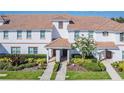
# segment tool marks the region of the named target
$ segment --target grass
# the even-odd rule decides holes
[[[5,79],[10,80],[39,80],[39,78],[37,78],[43,74],[43,70],[38,70],[36,71],[12,71],[0,72],[0,74],[6,74],[8,75],[4,77],[0,77],[1,80]]]
[[[57,71],[59,67],[59,63],[55,63],[54,67],[53,72],[50,79],[53,80],[55,80],[57,73]]]
[[[68,80],[100,80],[111,79],[107,72],[104,71],[100,72],[90,72],[76,71],[67,71],[66,76],[69,77],[65,79]]]
[[[124,72],[118,72],[121,78],[124,79]]]

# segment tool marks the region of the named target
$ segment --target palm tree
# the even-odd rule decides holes
[[[80,37],[76,39],[74,44],[72,44],[72,47],[80,51],[80,53],[83,59],[84,57],[84,60],[86,56],[90,56],[92,53],[96,48],[94,40],[89,38],[84,37]]]

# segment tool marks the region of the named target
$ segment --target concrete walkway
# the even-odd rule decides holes
[[[106,68],[106,70],[112,79],[113,80],[122,80],[118,73],[117,73],[113,67],[112,68],[111,62],[108,61],[110,60],[106,60],[102,62],[105,66]]]
[[[50,61],[47,65],[47,67],[42,76],[40,79],[41,80],[50,80],[53,70],[55,63],[54,61]],[[53,60],[52,58],[51,60]]]
[[[65,80],[66,73],[67,65],[67,61],[63,61],[62,63],[61,61],[61,66],[59,71],[57,73],[55,80]]]

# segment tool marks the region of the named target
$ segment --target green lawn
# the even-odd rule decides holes
[[[39,80],[39,78],[37,78],[43,74],[43,70],[38,70],[36,71],[12,71],[0,72],[0,74],[6,74],[8,75],[4,77],[0,77],[0,80],[4,79],[11,80]]]
[[[104,72],[89,72],[75,71],[68,71],[66,75],[68,78],[65,79],[68,80],[102,80],[111,79],[107,72],[103,71]]]
[[[118,72],[121,78],[124,79],[124,72]]]
[[[55,63],[52,75],[51,76],[50,80],[55,80],[57,73],[58,67],[59,69],[59,64],[57,63]]]

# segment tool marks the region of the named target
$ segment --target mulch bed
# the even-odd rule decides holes
[[[80,66],[76,64],[69,64],[67,67],[68,70],[75,71],[88,71],[86,69],[81,66]]]

